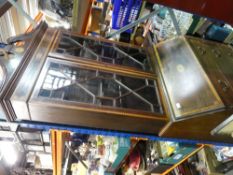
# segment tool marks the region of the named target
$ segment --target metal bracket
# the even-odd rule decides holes
[[[177,20],[173,10],[171,8],[167,8],[171,18],[173,22],[173,24],[177,33],[177,35],[182,35],[179,25],[179,24]]]
[[[154,10],[154,11],[147,15],[127,25],[118,30],[117,31],[110,34],[105,38],[109,38],[108,39],[113,37],[114,37],[114,36],[123,32],[133,27],[146,20],[159,13],[161,11],[159,10]],[[161,10],[163,9],[162,7]]]

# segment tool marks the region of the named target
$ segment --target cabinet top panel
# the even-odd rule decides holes
[[[176,119],[194,115],[202,113],[220,109],[224,106],[221,100],[216,91],[195,55],[194,54],[191,48],[183,37],[179,37],[162,43],[156,46],[157,57],[160,71],[162,75],[163,81],[165,85],[165,91],[167,94],[170,105]]]

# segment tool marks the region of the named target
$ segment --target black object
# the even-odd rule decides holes
[[[120,35],[120,37],[119,41],[121,42],[130,43],[130,34],[126,32],[122,32]]]
[[[233,170],[233,160],[225,163],[223,163],[216,167],[216,171],[222,173],[226,173],[230,171],[231,170]]]

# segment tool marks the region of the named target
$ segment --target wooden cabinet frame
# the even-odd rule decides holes
[[[48,122],[52,122],[89,127],[110,129],[144,133],[158,133],[167,122],[168,119],[163,111],[163,106],[160,97],[160,93],[157,84],[157,78],[154,73],[146,72],[135,68],[96,61],[66,54],[60,54],[56,52],[61,36],[64,32],[52,29],[47,29],[38,46],[31,57],[27,67],[25,67],[24,73],[20,79],[10,99],[10,103],[15,114],[15,119],[20,120],[30,120]],[[154,90],[157,95],[158,104],[160,107],[160,113],[154,113],[141,110],[126,108],[128,109],[91,105],[83,103],[79,103],[72,101],[62,101],[51,99],[38,98],[38,94],[43,82],[47,70],[50,63],[52,62],[69,66],[75,66],[83,69],[96,70],[116,75],[152,81],[154,82]],[[105,42],[115,44],[115,42],[102,40]],[[124,44],[117,44],[124,46],[130,47]],[[128,89],[133,94],[137,94],[129,89]],[[139,49],[137,46],[132,48]],[[95,38],[87,38],[95,40]],[[81,37],[83,36],[75,35]]]
[[[167,88],[175,88],[173,87],[168,87],[169,82],[165,82],[160,61],[162,54],[158,52],[158,47],[165,46],[170,54],[168,60],[172,58],[173,54],[169,49],[173,49],[175,54],[177,48],[168,47],[170,40],[163,42],[156,46],[152,45],[142,48],[99,38],[94,38],[49,28],[43,23],[28,44],[22,58],[23,60],[10,82],[3,88],[1,105],[3,109],[7,114],[10,121],[21,120],[29,120],[43,122],[56,123],[101,129],[115,130],[129,132],[152,134],[167,137],[232,142],[229,138],[216,136],[212,136],[210,132],[228,117],[232,114],[233,110],[232,106],[233,100],[221,91],[228,90],[232,90],[232,76],[221,68],[226,66],[229,71],[230,60],[228,65],[221,65],[217,72],[213,67],[210,68],[203,63],[204,56],[201,50],[194,47],[190,42],[189,37],[182,37],[174,39],[176,41],[181,40],[186,45],[190,55],[187,53],[185,58],[195,57],[193,60],[200,70],[198,76],[205,80],[216,98],[218,103],[213,108],[204,98],[195,98],[195,94],[187,97],[183,102],[188,104],[188,110],[192,109],[192,101],[196,102],[200,99],[202,104],[199,108],[208,106],[205,110],[198,110],[197,107],[191,113],[185,113],[180,117],[175,116],[174,109],[174,104],[172,105],[170,100],[171,96]],[[61,81],[70,80],[75,87],[69,88],[57,84],[57,87],[64,87],[69,94],[64,100],[59,100],[57,96],[48,97],[39,95],[48,71],[52,64],[63,65],[68,71],[77,69],[89,72],[95,71],[110,77],[101,77],[106,83],[104,94],[113,94],[114,95],[96,95],[96,88],[93,93],[89,88],[94,88],[98,82],[100,77],[96,75],[93,79],[95,80],[91,86],[84,84],[87,88],[77,87],[83,89],[75,92],[77,76],[73,80],[70,75]],[[99,42],[104,42],[107,46],[103,47],[110,56],[111,63],[103,59],[92,59],[90,55],[98,55],[100,46]],[[62,46],[64,50],[60,53],[58,50],[64,34],[68,37],[73,36],[83,44],[78,43],[74,46],[67,44]],[[226,88],[222,83],[216,84],[215,80],[211,74],[212,70],[225,78],[230,86]],[[116,85],[123,89],[122,92],[133,95],[118,103],[113,100],[122,98],[121,94],[114,96],[121,91],[116,89]],[[92,41],[98,44],[85,48],[84,45],[84,39],[91,43]],[[212,48],[206,41],[191,38],[191,40],[197,40],[202,44]],[[96,100],[98,96],[99,101],[92,104],[87,101],[92,98]],[[188,75],[179,79],[179,81],[190,78]],[[176,71],[176,67],[170,65],[169,69]],[[224,50],[225,46],[214,43],[218,46]],[[49,93],[48,85],[43,93]],[[134,58],[130,57],[138,50],[139,50]],[[227,56],[233,55],[231,48]],[[60,89],[55,88],[56,93],[60,93]],[[85,99],[85,94],[93,97]],[[189,63],[187,69],[191,68],[193,65]],[[177,74],[174,78],[178,83]],[[108,53],[108,48],[114,48]],[[129,51],[128,57],[124,52]],[[119,77],[125,82],[118,81]],[[198,96],[202,96],[197,89]],[[85,78],[89,81],[89,77],[82,76]],[[138,53],[143,55],[142,57],[137,55]],[[220,64],[216,60],[216,65]],[[138,67],[140,63],[144,65]],[[179,69],[183,70],[182,65]],[[218,52],[216,56],[220,56]],[[71,89],[74,93],[70,93]]]

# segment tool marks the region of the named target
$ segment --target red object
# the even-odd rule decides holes
[[[233,25],[233,0],[148,0],[146,1],[159,4],[173,8],[202,16],[203,16],[220,20],[225,22],[226,23]]]
[[[138,150],[136,149],[130,154],[129,159],[129,167],[136,171],[139,169],[140,163],[140,154]]]

